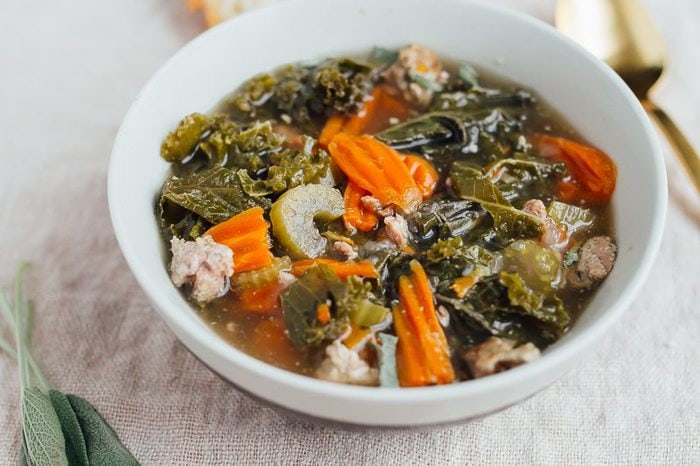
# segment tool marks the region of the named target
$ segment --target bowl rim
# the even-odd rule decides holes
[[[667,208],[667,179],[661,148],[654,130],[641,105],[632,92],[615,72],[571,39],[558,33],[552,26],[528,15],[506,7],[473,0],[440,0],[444,3],[458,3],[468,8],[478,8],[508,17],[513,21],[523,22],[558,41],[563,41],[580,52],[590,65],[596,68],[610,79],[631,105],[653,155],[655,182],[654,204],[650,210],[653,217],[649,240],[640,255],[640,267],[624,280],[614,303],[585,330],[550,348],[538,359],[527,364],[488,377],[446,385],[411,388],[367,387],[334,383],[290,372],[248,355],[229,344],[205,327],[188,325],[181,311],[182,304],[169,299],[157,291],[158,287],[141,268],[141,258],[133,250],[130,236],[118,212],[118,197],[121,187],[114,170],[125,135],[124,128],[138,108],[138,104],[180,56],[203,45],[212,37],[224,33],[243,17],[250,20],[268,10],[290,4],[301,5],[308,0],[289,0],[267,6],[231,19],[200,34],[175,52],[148,80],[132,103],[121,124],[114,143],[108,170],[108,203],[113,227],[120,249],[137,281],[159,313],[165,314],[167,325],[177,327],[176,336],[182,341],[177,333],[184,332],[228,364],[240,367],[262,378],[293,389],[346,401],[366,401],[401,404],[414,401],[432,402],[465,397],[520,383],[538,375],[544,374],[570,360],[601,337],[629,306],[649,275],[662,240]]]

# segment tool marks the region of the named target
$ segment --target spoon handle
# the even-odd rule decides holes
[[[700,157],[691,144],[670,117],[660,108],[650,101],[647,100],[643,102],[644,107],[651,118],[663,132],[669,142],[670,142],[694,184],[699,194],[700,192]]]

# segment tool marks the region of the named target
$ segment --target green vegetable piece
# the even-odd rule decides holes
[[[588,209],[582,208],[557,201],[553,201],[547,209],[547,215],[554,220],[566,230],[568,234],[572,234],[577,231],[588,228],[593,224],[595,217],[593,213]]]
[[[550,292],[558,280],[560,265],[560,260],[556,253],[550,249],[542,246],[531,240],[519,240],[510,244],[502,251],[504,272],[516,273],[520,275],[529,288],[541,293]]]
[[[369,61],[373,63],[391,64],[397,60],[399,55],[398,50],[394,49],[389,49],[375,46],[371,51],[369,57]]]
[[[326,108],[343,113],[354,113],[360,111],[363,101],[368,95],[372,87],[371,66],[348,59],[329,60],[321,64],[314,73],[312,85],[317,96]]]
[[[89,464],[97,466],[110,466],[114,465],[127,466],[132,465],[136,466],[140,464],[121,442],[115,432],[89,402],[75,395],[67,394],[66,396],[76,416],[84,435]]]
[[[461,237],[457,237],[437,241],[426,253],[427,260],[437,263],[450,258],[463,255],[464,243]]]
[[[293,344],[298,347],[317,346],[325,341],[336,338],[343,332],[348,324],[348,317],[338,312],[331,316],[331,321],[324,325],[317,321],[317,308],[319,304],[326,303],[335,296],[343,293],[345,287],[331,268],[325,265],[317,265],[310,268],[297,280],[290,285],[281,295],[281,303],[283,311],[283,315],[289,337]]]
[[[314,258],[323,254],[327,245],[327,240],[320,233],[314,222],[316,220],[324,222],[329,222],[338,218],[344,213],[344,204],[343,197],[338,190],[330,187],[316,184],[310,184],[293,188],[282,195],[273,205],[270,211],[270,217],[274,235],[280,243],[295,258]]]
[[[450,179],[454,190],[458,197],[478,203],[493,216],[495,230],[503,236],[510,239],[523,238],[530,238],[540,236],[544,231],[544,226],[541,219],[514,208],[503,196],[497,187],[478,170],[463,163],[455,162],[450,172]]]
[[[273,155],[270,159],[272,165],[269,167],[266,179],[256,180],[251,177],[247,170],[240,170],[238,174],[244,191],[250,196],[257,197],[282,192],[297,186],[305,184],[318,183],[330,172],[330,157],[327,152],[321,149],[314,151],[316,141],[312,138],[304,137],[304,144],[303,149],[296,151],[284,151]]]
[[[291,270],[292,266],[292,260],[287,256],[279,258],[275,257],[271,266],[256,270],[238,273],[235,273],[231,278],[231,285],[237,289],[244,290],[258,289],[279,281],[280,273]]]
[[[543,299],[541,295],[539,295],[527,287],[523,280],[518,274],[503,272],[499,274],[500,283],[508,289],[508,297],[512,305],[524,308],[527,312],[532,313],[534,312],[542,306]]]
[[[85,439],[77,417],[66,395],[52,388],[49,392],[49,397],[59,419],[65,439],[65,451],[70,465],[90,466]]]
[[[458,76],[468,87],[473,88],[479,88],[478,75],[477,71],[470,65],[466,62],[461,64],[458,70]]]
[[[28,387],[23,389],[21,399],[22,422],[28,463],[38,466],[69,465],[65,448],[66,442],[62,431],[60,422],[48,396],[36,387]]]
[[[379,345],[375,345],[375,349],[377,353],[379,372],[379,381],[381,387],[399,387],[396,363],[396,347],[399,339],[394,335],[383,333],[378,333]]]
[[[558,337],[569,324],[569,317],[563,308],[563,304],[558,297],[553,296],[545,301],[545,296],[538,292],[529,288],[518,274],[502,272],[498,275],[500,283],[507,288],[507,293],[510,304],[524,310],[528,314],[540,321],[556,329]]]
[[[415,83],[431,91],[436,92],[440,92],[443,90],[443,86],[435,81],[429,79],[422,74],[417,72],[409,71],[409,78]]]
[[[346,313],[354,324],[364,327],[370,327],[385,321],[389,313],[389,309],[377,303],[375,298],[371,291],[371,285],[358,276],[349,276],[346,281],[346,285],[345,292],[336,300],[336,305],[340,312]]]
[[[211,117],[197,113],[194,113],[185,117],[180,123],[176,129],[168,134],[161,146],[161,157],[169,162],[179,162],[191,155],[201,138],[202,134],[211,128],[214,122]]]
[[[535,198],[540,199],[551,198],[554,187],[553,182],[566,172],[566,168],[563,162],[550,163],[514,158],[507,158],[491,164],[485,169],[486,177],[495,183],[505,198],[511,202],[524,201]]]
[[[416,237],[429,240],[437,236],[441,238],[458,237],[467,233],[478,225],[484,215],[477,205],[471,201],[448,199],[431,199],[421,205],[417,211],[412,216],[410,225]]]
[[[274,87],[276,83],[275,78],[269,74],[265,73],[254,77],[246,82],[233,98],[232,103],[240,112],[247,113],[253,113],[255,109],[266,102],[273,94]]]
[[[220,223],[243,211],[256,206],[268,208],[270,204],[266,198],[253,198],[247,195],[243,190],[239,179],[235,172],[225,168],[217,167],[183,178],[174,176],[167,180],[163,187],[160,202],[161,216],[165,225],[176,223],[182,219],[168,215],[170,203],[175,204],[185,209],[183,215],[189,210],[212,224]]]

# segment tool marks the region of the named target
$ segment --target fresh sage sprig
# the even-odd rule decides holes
[[[31,352],[31,335],[33,308],[25,293],[24,280],[25,264],[20,264],[15,281],[14,301],[11,305],[5,294],[0,289],[0,313],[13,331],[15,346],[0,337],[0,348],[9,355],[16,358],[19,366],[22,439],[19,464],[35,466],[54,465],[102,466],[123,465],[139,465],[139,463],[121,442],[115,432],[89,402],[77,396],[60,392],[50,385]]]

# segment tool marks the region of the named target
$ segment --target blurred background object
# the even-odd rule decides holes
[[[700,159],[693,147],[666,112],[655,103],[654,94],[656,85],[663,77],[666,56],[663,38],[650,16],[637,0],[558,0],[556,12],[556,28],[578,42],[616,71],[638,97],[654,123],[661,129],[679,157],[700,194]]]

